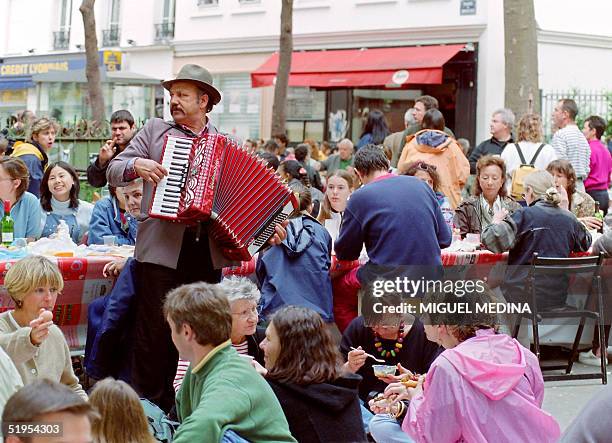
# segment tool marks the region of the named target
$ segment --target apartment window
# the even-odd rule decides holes
[[[120,0],[110,0],[110,10],[109,25],[108,29],[103,30],[103,40],[102,45],[105,47],[115,46],[119,46],[120,40]]]
[[[199,7],[206,6],[214,6],[218,5],[219,1],[217,0],[197,0],[197,4]]]
[[[109,23],[110,27],[119,27],[120,23],[120,0],[110,0],[111,5],[110,12],[110,18]]]
[[[163,0],[162,11],[162,15],[161,19],[155,25],[155,42],[161,42],[174,38],[175,3],[175,0]]]
[[[59,30],[53,33],[54,41],[53,48],[57,50],[69,48],[70,32],[71,25],[72,5],[72,0],[61,0],[60,8],[59,25]]]

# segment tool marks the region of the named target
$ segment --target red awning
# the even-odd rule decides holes
[[[289,82],[289,86],[304,86],[322,88],[362,87],[399,87],[406,84],[442,84],[442,66],[465,47],[461,45],[384,48],[354,50],[338,50],[293,52]],[[251,74],[252,87],[272,86],[276,75],[279,54],[275,53],[261,66]]]

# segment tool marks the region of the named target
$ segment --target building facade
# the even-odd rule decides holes
[[[304,139],[333,140],[345,135],[357,141],[367,112],[375,107],[385,112],[393,132],[402,130],[404,113],[421,93],[436,96],[450,128],[475,144],[488,136],[490,114],[504,103],[505,70],[503,0],[294,0],[293,25],[294,62],[290,79],[287,132],[294,143]],[[97,0],[96,5],[97,34],[103,63],[107,111],[124,107],[133,110],[139,119],[156,115],[168,118],[167,95],[159,85],[159,80],[174,76],[185,63],[196,63],[209,68],[224,98],[210,116],[219,129],[243,138],[270,138],[275,59],[279,41],[281,3],[277,0]],[[2,117],[24,107],[66,119],[86,115],[86,83],[84,77],[84,35],[78,0],[1,0],[3,30],[0,34],[0,113]],[[590,91],[612,90],[609,73],[612,69],[612,32],[607,28],[554,29],[545,22],[538,34],[540,86],[543,97],[554,97],[549,93],[577,88]],[[550,0],[535,0],[537,20],[551,15]],[[47,72],[35,72],[22,78],[13,65],[47,66]],[[567,9],[568,20],[573,16],[569,4],[554,11]],[[544,119],[547,123],[549,110],[543,106]]]

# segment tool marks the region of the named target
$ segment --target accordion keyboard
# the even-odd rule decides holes
[[[168,140],[163,154],[162,165],[169,173],[158,183],[151,209],[153,213],[167,217],[176,217],[179,209],[181,194],[186,178],[192,146],[191,140],[183,138],[168,136]]]

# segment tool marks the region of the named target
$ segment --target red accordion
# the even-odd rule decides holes
[[[191,138],[167,135],[160,162],[170,173],[158,183],[153,193],[149,215],[156,218],[191,224],[208,220],[212,221],[209,231],[220,245],[225,256],[230,259],[248,261],[252,255],[262,248],[274,233],[275,225],[285,220],[298,206],[297,199],[290,189],[268,165],[264,160],[248,153],[228,137],[221,134],[206,134],[195,139]]]

